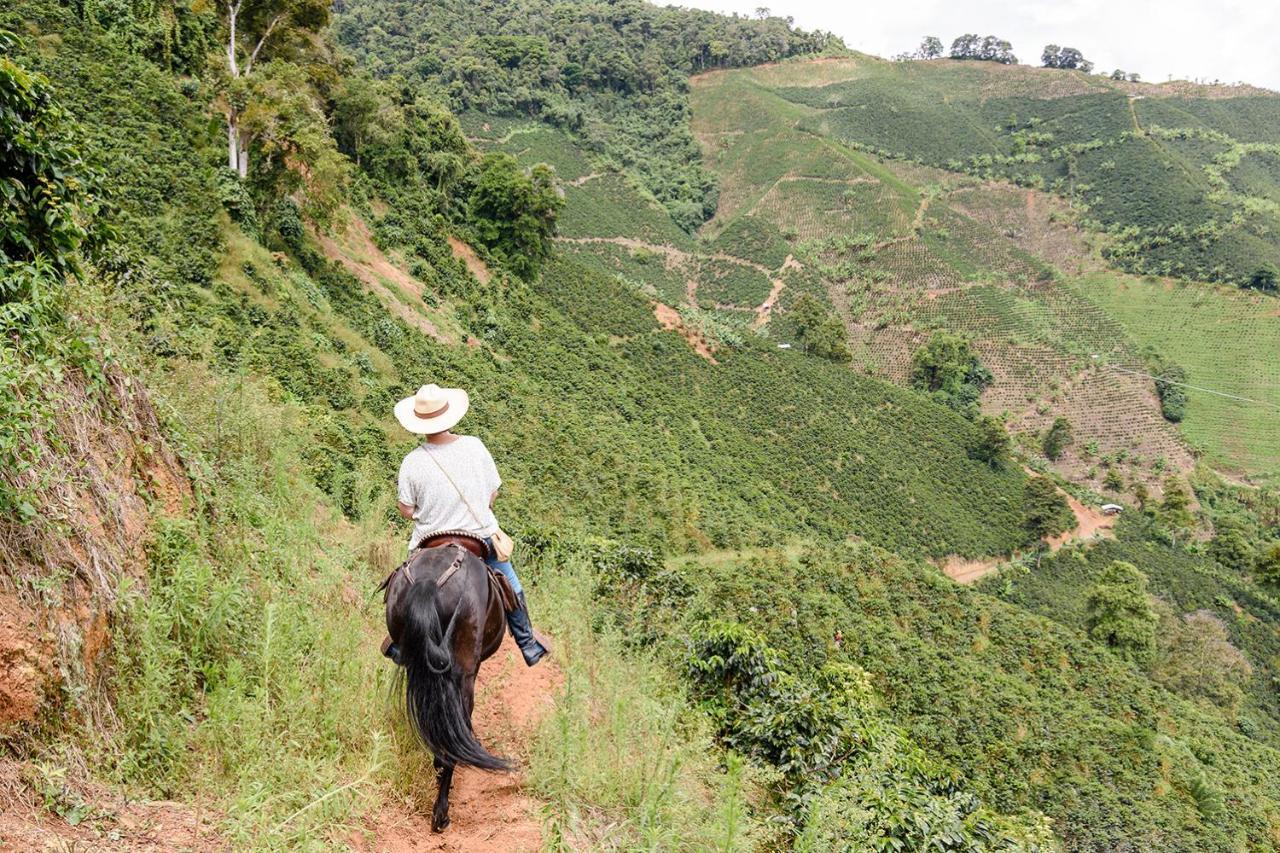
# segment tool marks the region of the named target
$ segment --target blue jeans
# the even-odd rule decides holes
[[[522,586],[510,561],[499,561],[493,554],[493,547],[491,538],[485,538],[485,543],[488,548],[489,554],[485,559],[486,565],[502,573],[508,580],[514,593],[518,596],[522,593]]]

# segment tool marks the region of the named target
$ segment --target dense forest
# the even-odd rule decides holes
[[[1060,256],[1036,255],[975,214],[974,185],[944,186],[896,144],[861,139],[848,111],[877,81],[752,89],[790,122],[739,99],[722,100],[724,136],[758,148],[700,147],[690,75],[774,62],[792,84],[808,72],[799,57],[843,46],[777,17],[738,18],[639,3],[307,2],[163,6],[25,0],[0,12],[0,193],[0,377],[0,611],[24,628],[0,631],[0,784],[15,797],[0,830],[26,847],[57,837],[92,846],[131,836],[127,802],[168,800],[177,811],[162,844],[278,848],[376,845],[387,814],[429,800],[430,759],[407,734],[376,647],[383,628],[372,590],[404,554],[391,480],[411,441],[389,416],[392,403],[430,379],[473,390],[466,429],[484,438],[503,468],[502,521],[518,536],[531,602],[561,643],[549,713],[521,754],[545,846],[827,850],[1269,850],[1278,838],[1280,501],[1273,490],[1090,446],[1089,426],[1045,408],[1042,427],[1020,431],[986,402],[1016,381],[996,352],[953,322],[921,322],[898,382],[864,368],[850,319],[877,286],[918,286],[914,272],[875,276],[869,266],[913,238],[984,288],[1009,269],[1027,289],[1061,284]],[[1150,351],[1149,407],[1172,425],[1188,412],[1179,366]],[[1072,539],[1080,503],[1098,504],[1096,486],[1127,505],[1111,539]],[[1007,133],[1033,148],[1054,104],[1018,105]],[[973,141],[932,130],[908,137],[940,165]],[[1067,350],[1079,298],[1062,288],[1059,326],[1024,324]],[[1248,269],[1256,245],[1225,230],[1207,250]],[[958,559],[999,565],[973,589],[938,568]],[[808,180],[817,188],[802,218],[769,195]],[[1035,183],[1013,154],[981,175]],[[1113,262],[1161,263],[1119,234]],[[1074,478],[1054,463],[1084,458],[1102,471]],[[1076,186],[1094,217],[1107,203]]]
[[[839,39],[829,33],[800,31],[780,17],[732,18],[707,12],[652,5],[641,0],[565,4],[551,0],[521,0],[517,3],[437,2],[426,15],[419,3],[394,0],[356,0],[337,4],[336,41],[381,80],[423,83],[454,110],[531,117],[574,131],[588,150],[602,155],[604,162],[628,171],[669,210],[675,222],[690,231],[714,214],[717,198],[714,177],[699,165],[698,149],[689,130],[688,75],[708,69],[752,65],[843,47]]]

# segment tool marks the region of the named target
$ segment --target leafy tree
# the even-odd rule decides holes
[[[1069,530],[1074,524],[1074,514],[1060,492],[1051,480],[1042,476],[1033,476],[1028,480],[1024,490],[1023,504],[1024,526],[1032,540],[1040,540]]]
[[[513,156],[500,151],[487,154],[477,165],[468,210],[468,221],[481,243],[501,257],[521,278],[532,279],[549,253],[557,217],[564,201],[554,185],[554,173],[544,164],[537,164],[526,174]]]
[[[1113,467],[1107,470],[1103,483],[1104,487],[1110,491],[1118,493],[1124,488],[1124,482],[1118,469]]]
[[[938,58],[942,56],[944,51],[944,46],[941,40],[936,36],[926,36],[922,41],[916,53],[917,58],[925,60],[930,60]]]
[[[1164,496],[1159,508],[1158,517],[1160,521],[1174,537],[1193,528],[1195,522],[1190,510],[1190,496],[1186,488],[1176,475],[1168,475],[1162,485]]]
[[[404,131],[405,118],[403,109],[394,101],[389,86],[364,74],[351,74],[343,79],[342,83],[332,95],[331,115],[333,124],[332,130],[339,149],[359,166],[367,149],[371,147],[385,147]]]
[[[1209,545],[1209,553],[1212,558],[1224,567],[1245,573],[1254,566],[1255,552],[1246,530],[1239,520],[1227,517],[1216,524],[1215,534]]]
[[[1054,461],[1059,459],[1064,449],[1072,443],[1072,430],[1069,422],[1065,417],[1059,416],[1053,422],[1042,438],[1042,449],[1046,457]]]
[[[992,35],[981,37],[975,34],[966,34],[954,39],[949,54],[951,59],[992,61],[1004,64],[1016,64],[1018,60],[1012,52],[1012,48],[1009,42]]]
[[[1280,284],[1280,271],[1274,263],[1269,261],[1263,263],[1250,277],[1244,287],[1266,291],[1276,291]]]
[[[1252,673],[1252,667],[1244,654],[1231,643],[1229,632],[1221,620],[1209,611],[1198,611],[1178,617],[1168,606],[1157,602],[1159,625],[1156,650],[1150,673],[1153,680],[1171,690],[1193,699],[1204,699],[1235,714],[1244,697],[1244,689]]]
[[[852,357],[847,345],[845,328],[838,317],[811,294],[805,293],[798,298],[791,310],[797,336],[804,350],[836,362],[847,362]]]
[[[970,457],[985,462],[995,468],[1000,468],[1008,461],[1011,442],[1010,437],[1003,423],[998,419],[988,415],[980,415],[976,421],[978,437],[970,451]]]
[[[1110,648],[1122,657],[1144,667],[1152,660],[1155,650],[1158,618],[1148,600],[1146,575],[1130,562],[1114,561],[1103,570],[1098,579],[1088,590],[1086,604],[1086,620],[1089,636]]]
[[[924,346],[913,355],[910,378],[912,386],[932,394],[941,402],[956,410],[971,416],[976,416],[978,400],[982,392],[993,380],[992,374],[981,363],[964,338],[944,331],[936,331]]]
[[[341,202],[349,175],[349,164],[336,148],[322,105],[311,88],[305,71],[299,66],[273,59],[247,85],[253,95],[239,114],[239,135],[248,168],[248,144],[256,144],[259,155],[248,173],[249,183],[265,208],[273,207],[278,200],[295,193],[301,193],[304,214],[315,220],[324,222]]]
[[[1157,362],[1155,369],[1156,373],[1155,385],[1163,417],[1172,422],[1179,422],[1185,417],[1187,404],[1186,383],[1187,377],[1183,368],[1175,363],[1161,360]]]
[[[1052,44],[1045,46],[1041,59],[1043,67],[1050,68],[1072,70],[1077,69],[1087,73],[1093,70],[1093,63],[1088,61],[1078,49],[1070,47],[1062,47]]]
[[[1255,577],[1259,583],[1273,587],[1280,588],[1280,542],[1273,542],[1262,550],[1257,559],[1254,569]]]
[[[274,55],[283,58],[295,53],[305,53],[328,22],[330,5],[324,0],[212,0],[220,15],[223,27],[225,65],[214,80],[227,124],[228,166],[243,179],[248,176],[250,147],[270,123],[273,98],[271,88],[254,85],[268,58]]]

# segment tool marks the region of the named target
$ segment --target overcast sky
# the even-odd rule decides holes
[[[842,37],[850,48],[886,57],[915,48],[923,35],[938,35],[947,47],[960,33],[994,34],[1010,41],[1021,63],[1037,64],[1045,43],[1076,47],[1100,69],[1137,71],[1145,81],[1162,82],[1170,78],[1242,81],[1280,91],[1280,55],[1275,48],[1280,36],[1280,0],[1016,0],[804,0],[750,0],[678,0],[678,5],[751,15],[757,6],[767,6],[775,16],[792,16],[802,29],[825,29]]]

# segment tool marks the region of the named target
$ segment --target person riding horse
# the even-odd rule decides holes
[[[431,383],[421,387],[415,395],[400,400],[394,407],[395,417],[408,432],[424,436],[424,441],[405,456],[398,475],[398,498],[400,515],[415,522],[407,545],[410,555],[426,544],[453,542],[476,552],[490,568],[504,575],[519,605],[506,614],[508,627],[528,666],[533,666],[551,651],[532,627],[522,586],[510,559],[500,559],[494,544],[495,534],[502,535],[493,508],[502,481],[490,452],[480,438],[451,432],[469,409],[469,394],[462,388],[443,388]],[[400,664],[400,649],[389,635],[383,644],[383,654]]]

